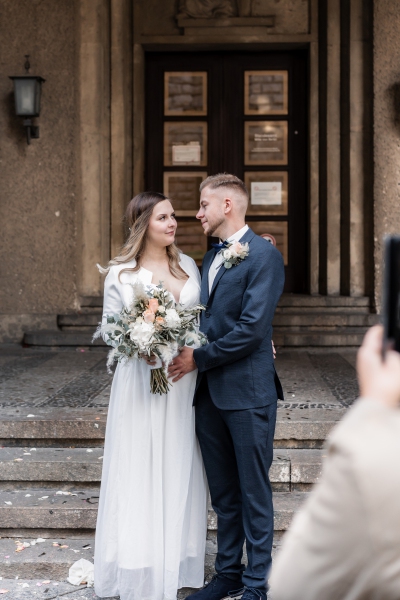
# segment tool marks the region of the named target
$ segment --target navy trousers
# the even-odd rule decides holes
[[[202,453],[210,491],[212,504],[218,518],[218,552],[215,565],[216,572],[234,579],[242,579],[243,584],[249,587],[254,587],[266,592],[267,588],[266,579],[271,566],[271,553],[274,533],[272,493],[269,477],[269,470],[273,457],[273,443],[276,419],[277,403],[258,408],[239,410],[220,410],[212,402],[205,373],[196,394],[196,431]],[[245,539],[249,566],[245,570],[242,564],[243,544]]]

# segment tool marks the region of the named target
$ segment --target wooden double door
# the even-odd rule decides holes
[[[245,181],[251,196],[246,221],[257,234],[272,236],[284,258],[286,274],[285,292],[308,293],[307,172],[307,55],[305,51],[282,52],[195,52],[147,53],[146,68],[146,189],[164,192],[172,200],[178,219],[178,246],[199,263],[210,244],[195,217],[199,204],[199,184],[208,175],[223,172],[233,173]]]

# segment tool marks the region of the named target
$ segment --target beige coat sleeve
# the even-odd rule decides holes
[[[274,564],[270,580],[273,600],[342,600],[371,599],[394,600],[400,598],[400,511],[399,507],[400,479],[400,411],[386,408],[374,400],[365,399],[358,401],[334,431],[328,443],[328,452],[321,479],[315,488],[309,500],[297,516],[284,538],[282,547]]]

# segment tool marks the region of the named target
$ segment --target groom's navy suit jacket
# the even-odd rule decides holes
[[[282,389],[275,370],[272,349],[272,322],[277,304],[283,290],[284,282],[284,266],[281,253],[270,243],[248,229],[240,241],[249,243],[249,254],[245,260],[237,265],[227,270],[222,264],[218,271],[209,295],[208,275],[210,266],[215,256],[214,250],[210,250],[204,257],[202,269],[201,302],[208,307],[201,315],[200,330],[208,336],[209,344],[194,350],[194,359],[198,368],[197,390],[205,372],[211,397],[218,409],[237,410],[266,406],[283,398]]]

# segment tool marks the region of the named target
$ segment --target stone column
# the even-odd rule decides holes
[[[336,295],[340,294],[340,0],[327,0],[327,224],[327,295]]]
[[[350,296],[364,296],[365,279],[364,264],[364,169],[363,152],[364,130],[364,46],[363,23],[363,0],[352,0],[350,4],[350,113],[350,167],[349,171],[350,187],[349,193],[350,203]]]
[[[102,295],[103,290],[103,281],[96,268],[96,263],[106,264],[110,256],[110,129],[109,96],[110,83],[109,76],[109,4],[107,0],[80,0],[80,55],[79,59],[80,73],[80,91],[79,95],[80,119],[81,208],[79,218],[80,270],[79,291],[82,296]]]
[[[132,4],[130,0],[111,0],[111,256],[116,256],[125,239],[122,219],[125,208],[132,196],[132,51]]]

